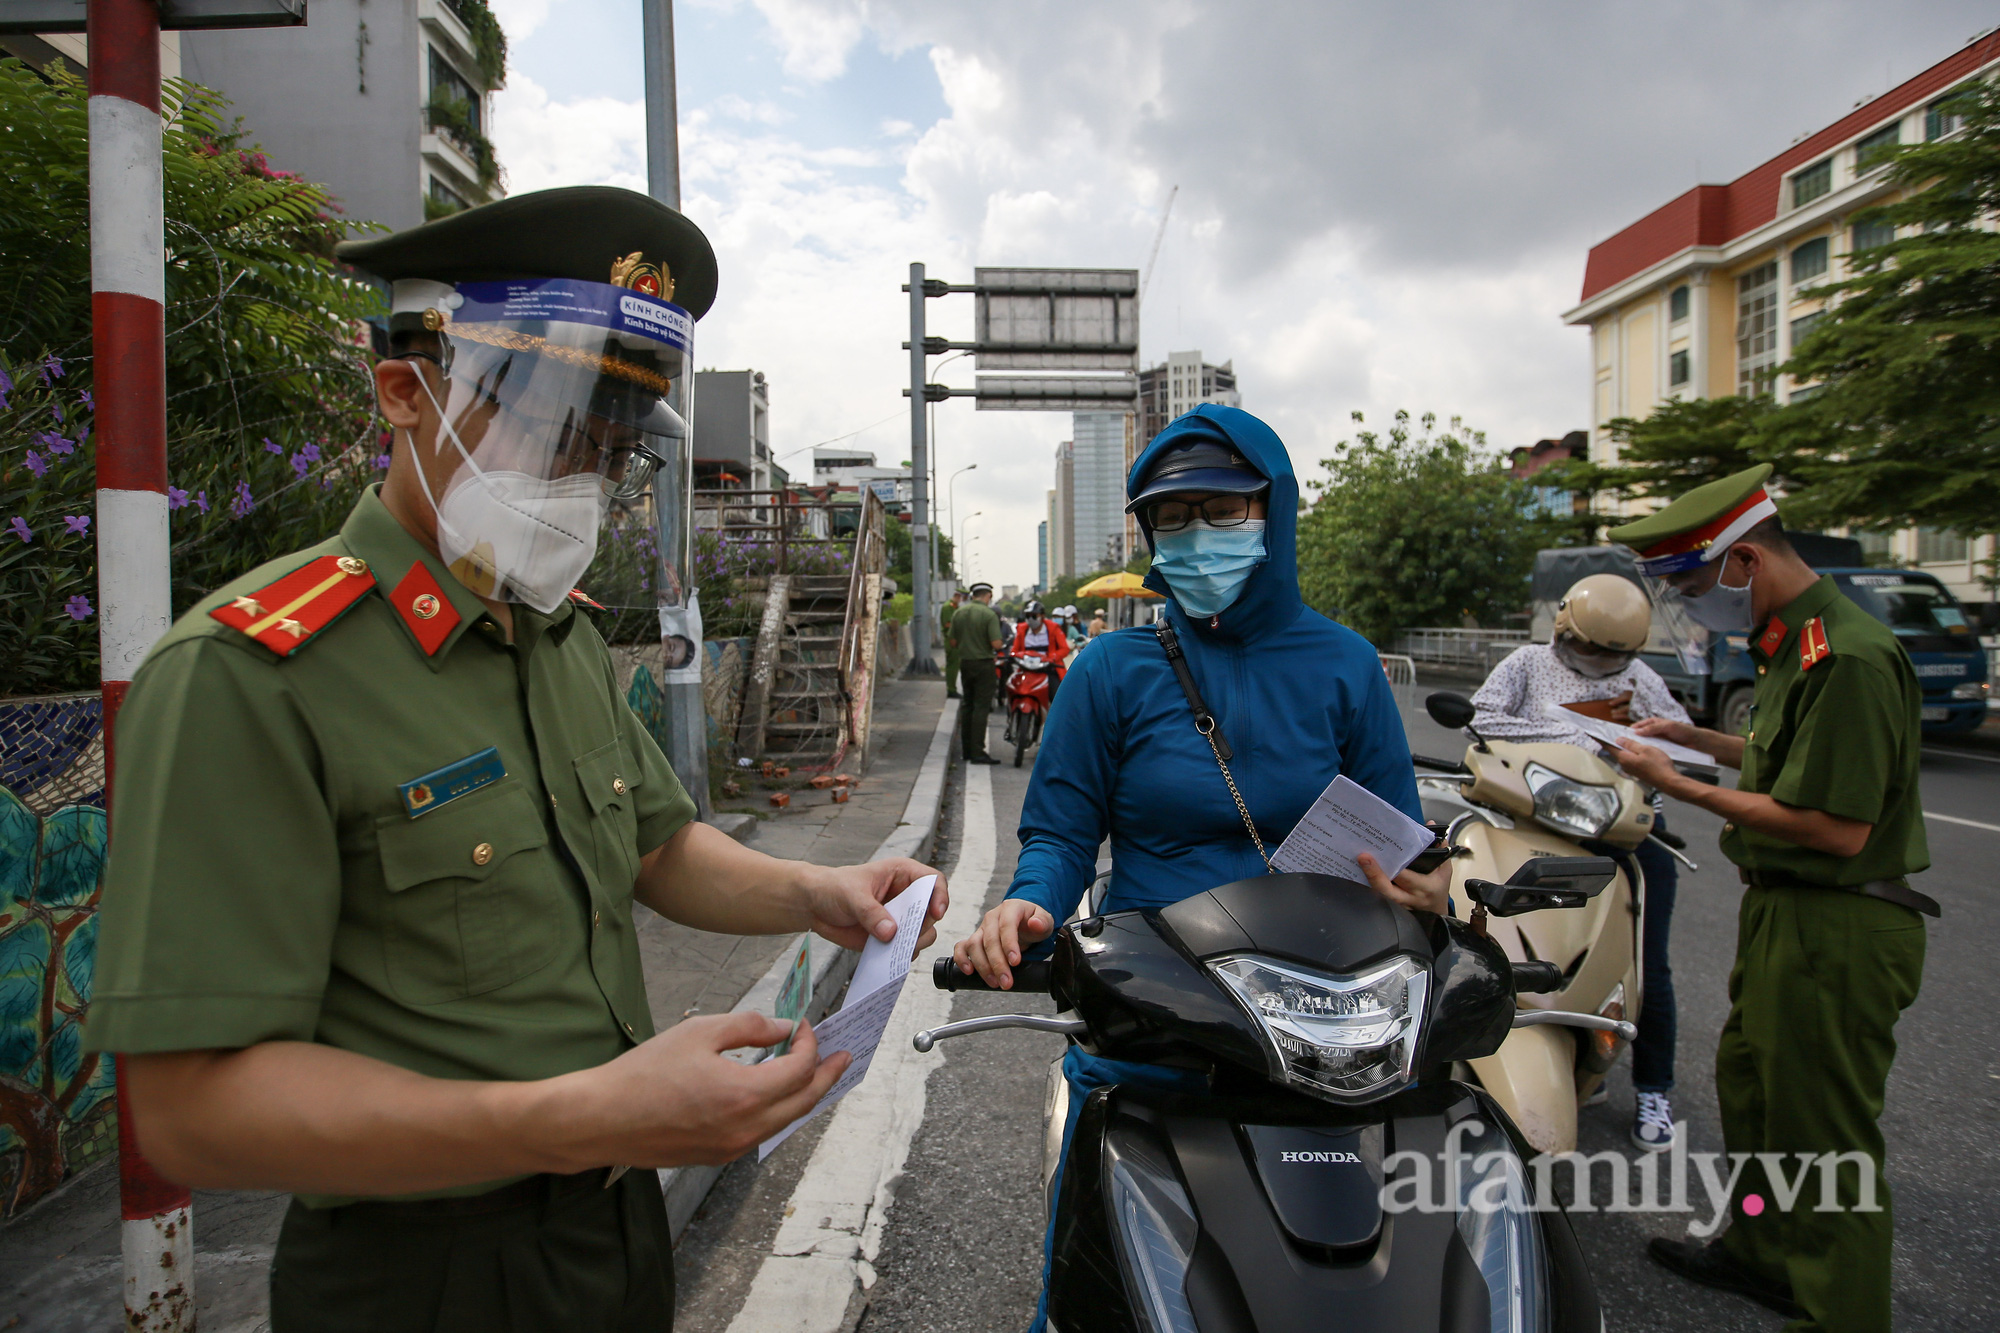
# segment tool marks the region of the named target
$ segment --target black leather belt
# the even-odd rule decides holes
[[[1831,885],[1814,883],[1790,876],[1748,870],[1738,867],[1742,883],[1755,887],[1813,889],[1852,893],[1888,901],[1935,918],[1941,917],[1941,907],[1935,899],[1913,888],[1904,879],[1878,880],[1851,885]]]
[[[339,1211],[346,1215],[383,1219],[442,1219],[478,1216],[549,1204],[571,1195],[606,1188],[609,1168],[599,1168],[571,1175],[538,1174],[477,1195],[414,1200],[364,1200],[342,1206]]]

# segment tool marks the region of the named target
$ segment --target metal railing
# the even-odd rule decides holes
[[[1380,654],[1380,660],[1396,701],[1400,707],[1414,707],[1416,703],[1416,668],[1414,660],[1410,656],[1398,654]]]
[[[1443,628],[1416,628],[1401,632],[1394,645],[1397,653],[1416,662],[1488,672],[1503,658],[1531,640],[1527,630]]]

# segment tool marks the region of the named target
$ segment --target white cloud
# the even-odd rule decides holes
[[[604,96],[557,104],[530,77],[514,72],[505,90],[494,97],[493,134],[499,158],[507,173],[510,194],[576,184],[609,184],[642,191],[646,189],[644,101],[622,101]]]

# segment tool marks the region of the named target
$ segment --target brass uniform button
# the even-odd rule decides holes
[[[600,911],[594,910],[592,916],[592,923],[594,927],[600,923],[601,915]]]
[[[1757,674],[1760,676],[1767,674],[1768,667],[1761,664],[1757,666]]]
[[[1722,827],[1722,832],[1726,834],[1735,831],[1735,825],[1731,822],[1725,822]]]
[[[548,798],[552,810],[558,808],[558,799],[556,795],[551,793]]]
[[[612,786],[614,793],[621,796],[625,794],[627,790],[627,785],[621,777],[615,777]]]
[[[487,842],[481,842],[472,849],[471,858],[474,864],[478,866],[484,866],[490,863],[493,858],[493,846]]]
[[[627,1032],[628,1036],[635,1036],[635,1032],[631,1023],[628,1021],[623,1024],[624,1030]]]
[[[338,558],[337,565],[343,573],[355,577],[365,576],[368,572],[368,567],[365,561],[356,557],[346,556]]]

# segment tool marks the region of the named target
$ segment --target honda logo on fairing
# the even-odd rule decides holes
[[[1283,1151],[1280,1155],[1282,1163],[1334,1163],[1361,1164],[1361,1159],[1355,1154],[1350,1152],[1330,1151]]]

